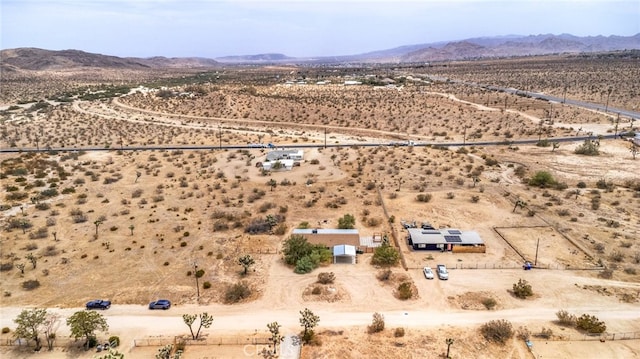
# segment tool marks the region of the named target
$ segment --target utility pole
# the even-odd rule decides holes
[[[613,90],[612,86],[611,88],[610,86],[607,91],[607,99],[605,108],[605,112],[607,112],[608,111],[608,107],[610,96]]]
[[[537,242],[535,255],[534,266],[538,266],[537,265],[538,252],[540,239],[538,238]]]
[[[222,149],[222,138],[221,125],[220,123],[218,127],[219,129],[219,148]]]
[[[197,296],[197,301],[199,304],[199,284],[197,270],[198,272],[198,266],[196,261],[193,262],[194,268],[194,274],[196,282]]]
[[[467,128],[468,127],[464,126],[463,137],[463,145],[466,144],[466,132]]]
[[[618,127],[620,119],[620,113],[618,112],[617,118],[615,126],[614,137],[614,139],[617,138],[618,132]]]
[[[324,147],[326,150],[327,146],[327,130],[325,126],[324,131]]]

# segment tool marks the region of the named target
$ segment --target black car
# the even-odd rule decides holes
[[[93,300],[86,303],[86,309],[102,309],[102,310],[110,308],[111,302],[107,300],[103,300],[97,299],[98,300]]]
[[[165,310],[170,308],[171,307],[171,303],[169,300],[163,299],[161,299],[150,303],[149,305],[149,309],[161,309]]]

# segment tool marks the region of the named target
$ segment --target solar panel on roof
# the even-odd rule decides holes
[[[449,230],[448,232],[453,235],[458,235],[462,234],[462,232],[458,230]]]
[[[445,235],[444,237],[446,242],[453,243],[457,243],[462,242],[462,241],[461,237],[456,235],[457,236]]]

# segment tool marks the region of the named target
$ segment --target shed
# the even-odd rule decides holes
[[[433,229],[409,228],[409,244],[415,249],[438,250],[443,251],[484,253],[486,249],[485,245],[479,234],[473,231],[463,231],[456,229]]]
[[[360,245],[360,237],[357,229],[300,229],[298,228],[293,230],[292,234],[296,235],[300,235],[307,239],[308,242],[312,244],[322,244],[329,248],[339,245],[347,244],[355,247]]]
[[[334,257],[333,263],[356,264],[356,247],[351,245],[337,245],[333,247],[333,259]]]
[[[284,159],[280,160],[276,160],[272,162],[267,161],[262,163],[262,168],[267,171],[274,170],[291,170],[294,165],[294,160],[291,160]],[[277,169],[273,168],[275,163],[280,163],[281,166]]]

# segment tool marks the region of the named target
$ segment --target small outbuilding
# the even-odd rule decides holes
[[[356,247],[351,245],[337,245],[333,247],[333,263],[335,264],[339,263],[348,264],[356,264]]]
[[[409,236],[408,240],[413,249],[433,250],[459,252],[480,253],[485,253],[486,249],[485,245],[479,234],[473,231],[463,231],[456,229],[434,229],[408,228]]]
[[[292,169],[294,165],[295,160],[289,160],[284,159],[280,160],[261,162],[263,170],[268,171],[287,170],[287,171]]]

